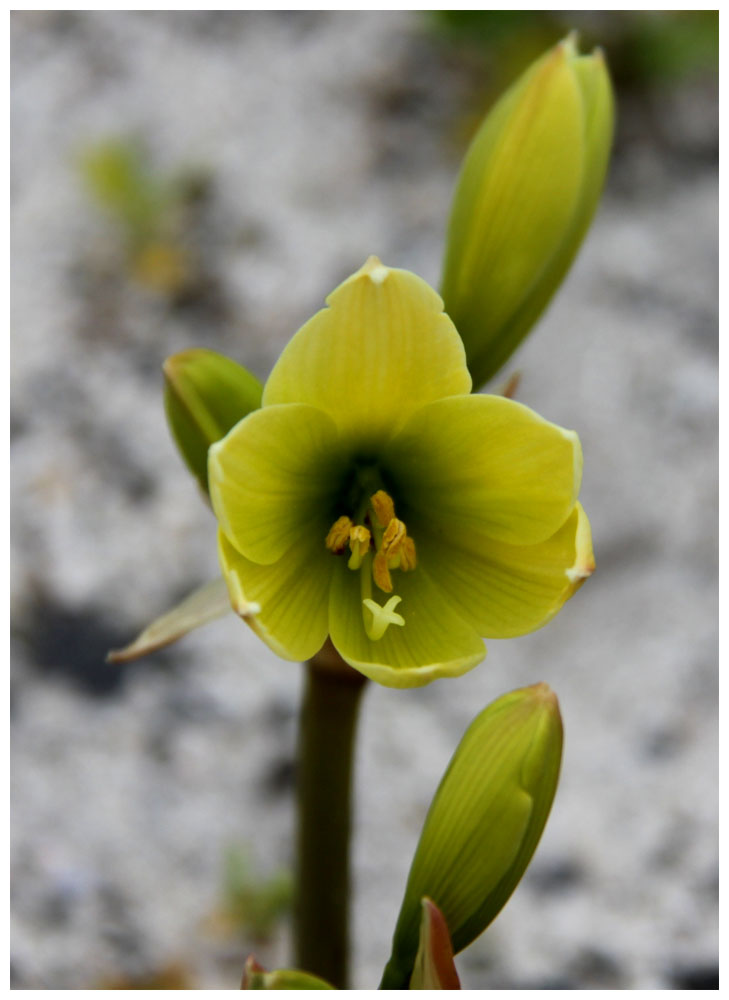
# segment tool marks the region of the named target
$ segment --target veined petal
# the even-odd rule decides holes
[[[448,540],[423,533],[418,537],[419,562],[429,570],[458,612],[475,627],[479,634],[489,638],[508,638],[534,631],[550,621],[594,569],[590,524],[579,502],[564,525],[549,539],[534,545],[516,546],[494,541],[479,541],[471,548],[451,544]]]
[[[441,397],[467,393],[472,389],[462,342],[451,320],[443,312],[443,301],[424,281],[408,271],[387,268],[372,256],[361,269],[339,286],[327,299],[328,307],[320,311],[299,330],[282,353],[265,386],[263,406],[295,402],[312,404],[329,413],[341,431],[361,442],[364,447],[381,443],[421,405]]]
[[[328,603],[333,557],[324,550],[321,538],[302,537],[279,561],[271,565],[259,565],[243,557],[219,530],[218,540],[220,564],[227,583],[232,607],[281,658],[304,661],[313,656],[325,642],[328,629]]]
[[[581,446],[576,434],[546,420],[522,404],[494,395],[475,395],[436,401],[418,411],[388,448],[385,459],[390,474],[396,480],[403,518],[414,538],[418,538],[417,520],[430,533],[470,548],[476,539],[490,538],[511,544],[528,545],[547,540],[562,526],[576,503],[582,472]]]
[[[302,536],[314,537],[321,547],[328,531],[331,497],[335,493],[340,468],[337,430],[331,418],[313,406],[293,404],[258,410],[239,422],[222,440],[211,447],[209,454],[209,477],[211,501],[220,525],[230,542],[247,558],[262,564],[274,564]]]
[[[359,574],[348,570],[345,562],[337,558],[332,579],[329,618],[330,635],[335,648],[349,664],[370,678],[386,686],[402,688],[421,686],[441,677],[461,675],[474,667],[484,658],[486,651],[483,642],[471,625],[467,624],[442,597],[438,590],[422,570],[397,576],[397,591],[402,600],[397,609],[405,619],[405,626],[390,626],[382,637],[374,642],[365,634]]]

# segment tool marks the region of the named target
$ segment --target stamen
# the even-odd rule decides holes
[[[414,541],[410,536],[406,535],[402,540],[399,555],[400,560],[399,564],[399,568],[404,571],[409,571],[415,569],[417,561],[416,556],[416,549]]]
[[[375,555],[372,568],[372,574],[375,582],[380,589],[387,593],[391,593],[393,589],[392,581],[389,569],[387,556],[382,549]]]
[[[394,594],[383,607],[377,604],[374,600],[367,598],[363,600],[363,605],[372,614],[372,622],[368,625],[365,615],[365,632],[372,641],[380,640],[390,625],[404,626],[405,622],[404,618],[393,610],[403,598]]]
[[[395,516],[394,503],[391,497],[383,490],[379,490],[369,499],[375,514],[381,526],[386,528]]]
[[[333,525],[327,535],[325,541],[326,547],[331,551],[338,554],[344,551],[349,541],[352,527],[352,522],[348,516],[341,516]]]
[[[351,551],[351,555],[348,562],[348,568],[352,570],[356,570],[360,568],[363,559],[369,550],[371,542],[371,535],[369,530],[365,527],[361,525],[355,525],[350,529],[349,540],[349,544]]]
[[[382,542],[382,552],[389,557],[393,557],[398,554],[402,542],[406,536],[406,527],[404,523],[397,518],[393,517],[389,522],[385,531]]]

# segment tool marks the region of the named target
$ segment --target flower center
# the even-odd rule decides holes
[[[367,635],[373,641],[382,638],[390,624],[403,626],[406,620],[394,610],[402,598],[393,594],[383,607],[372,599],[372,580],[384,593],[391,594],[393,590],[391,570],[409,571],[416,567],[416,553],[414,540],[407,534],[406,525],[395,516],[394,500],[381,488],[370,497],[360,523],[355,523],[346,515],[339,517],[332,526],[326,537],[325,545],[333,553],[339,555],[349,549],[348,569],[360,572],[364,624]]]

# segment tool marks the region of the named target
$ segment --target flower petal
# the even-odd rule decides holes
[[[209,454],[209,476],[211,501],[221,527],[230,541],[247,558],[262,564],[274,564],[300,538],[313,535],[322,547],[329,527],[331,497],[336,490],[341,463],[338,459],[338,435],[332,420],[315,407],[296,404],[255,411],[235,426],[222,440],[211,447]]]
[[[463,345],[451,320],[443,312],[443,301],[424,281],[408,271],[386,268],[376,257],[370,257],[363,267],[338,287],[327,299],[329,307],[320,311],[297,332],[278,360],[266,384],[263,398],[264,406],[296,402],[313,404],[330,414],[342,432],[369,446],[385,439],[423,404],[445,396],[468,393],[471,387]]]
[[[589,522],[579,502],[563,527],[549,539],[536,545],[516,546],[489,540],[468,549],[426,533],[418,537],[418,554],[422,565],[431,572],[458,612],[475,627],[479,634],[489,638],[507,638],[533,631],[550,621],[590,574],[594,566]]]
[[[409,533],[418,541],[417,521],[423,522],[430,532],[468,549],[485,537],[517,545],[534,544],[548,539],[562,526],[576,504],[582,473],[582,456],[578,435],[549,422],[522,404],[494,395],[474,395],[436,401],[417,412],[387,450],[385,461],[398,490],[398,515],[407,523]]]
[[[278,562],[271,565],[259,565],[243,557],[219,530],[219,557],[233,608],[281,658],[304,661],[314,655],[324,645],[328,630],[328,603],[333,557],[325,550],[321,538],[302,537]]]
[[[352,666],[370,678],[386,686],[402,688],[420,686],[438,678],[463,674],[482,661],[486,652],[484,644],[471,625],[466,623],[441,596],[438,590],[422,569],[396,575],[396,590],[402,600],[397,609],[405,619],[405,626],[391,625],[380,640],[372,641],[365,634],[359,572],[349,571],[345,560],[334,558],[335,568],[331,587],[329,625],[332,642],[342,657]]]

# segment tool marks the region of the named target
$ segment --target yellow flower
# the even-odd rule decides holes
[[[208,475],[212,505],[218,519],[220,560],[233,606],[270,647],[286,659],[305,660],[318,651],[328,636],[344,659],[367,676],[388,686],[409,687],[470,670],[486,655],[482,638],[515,636],[542,626],[555,614],[593,568],[589,524],[577,500],[583,462],[578,438],[518,403],[497,396],[473,395],[463,345],[436,292],[408,271],[389,269],[373,257],[329,296],[328,305],[301,328],[283,352],[265,384],[261,408],[249,414],[209,450]]]

